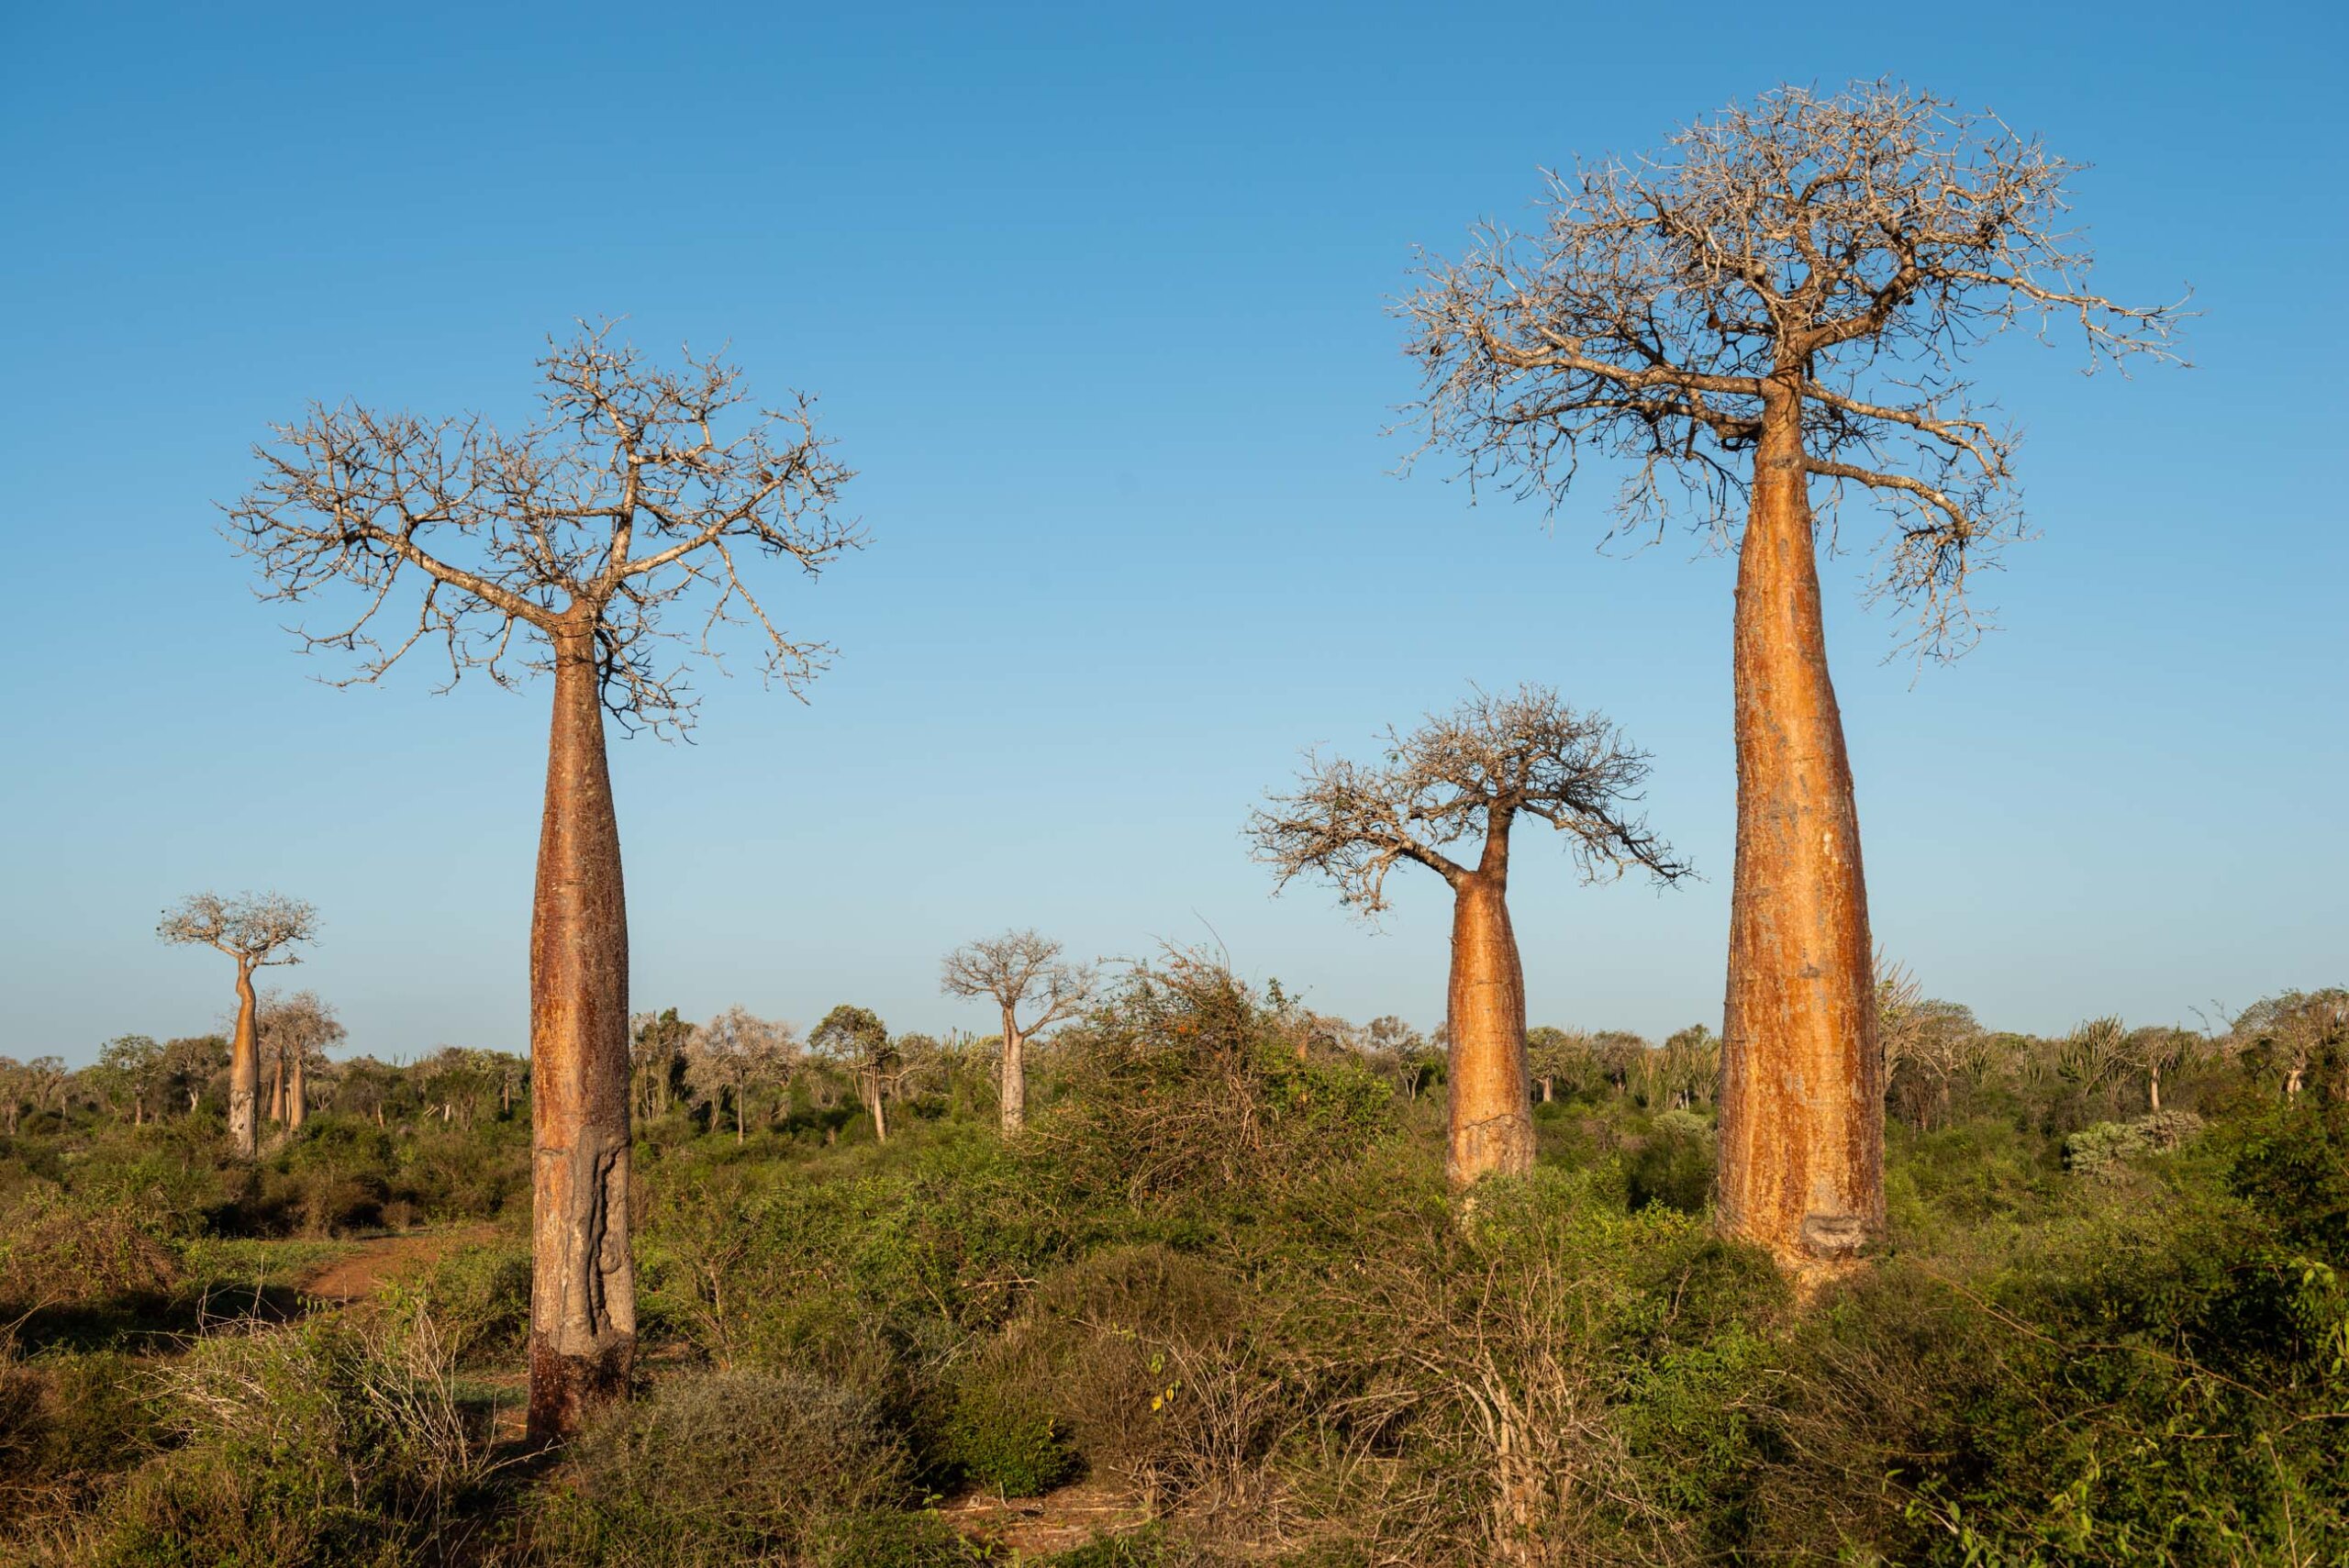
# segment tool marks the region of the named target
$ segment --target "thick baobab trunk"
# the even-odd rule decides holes
[[[1003,1040],[999,1091],[1001,1132],[1007,1137],[1017,1135],[1025,1129],[1026,1082],[1024,1054],[1025,1039],[1018,1026],[1013,1008],[1003,1008]]]
[[[303,1129],[306,1117],[306,1094],[305,1052],[297,1051],[288,1067],[285,1106],[287,1126],[295,1132]]]
[[[620,851],[606,754],[599,677],[591,637],[582,625],[558,634],[555,650],[555,697],[532,924],[530,967],[534,1133],[533,1269],[528,1424],[532,1437],[545,1440],[575,1430],[591,1406],[625,1395],[631,1372],[636,1334],[629,1206],[630,1140],[629,1115],[628,945]]]
[[[885,1082],[877,1073],[874,1077],[870,1106],[874,1125],[876,1142],[886,1144],[888,1129],[886,1113],[886,1101],[887,1090]]]
[[[269,1109],[269,1119],[273,1123],[283,1124],[288,1120],[286,1109],[286,1064],[282,1049],[273,1059]]]
[[[256,1015],[257,1000],[251,980],[251,963],[239,961],[236,983],[238,1010],[231,1040],[228,1105],[228,1129],[236,1156],[249,1160],[257,1154],[256,1119],[259,1095],[259,1067]]]
[[[1508,826],[1504,821],[1489,837],[1479,869],[1461,876],[1456,884],[1448,1001],[1449,1040],[1447,1177],[1455,1187],[1466,1187],[1486,1173],[1521,1174],[1532,1169],[1535,1143],[1530,1104],[1530,1073],[1526,1051],[1526,1009],[1521,964],[1506,904]]]
[[[1734,632],[1735,734],[1738,769],[1738,828],[1728,970],[1720,1138],[1720,1206],[1724,1228],[1762,1245],[1798,1273],[1852,1259],[1884,1229],[1883,1091],[1861,847],[1850,767],[1826,657],[1797,392],[1791,370],[1771,383],[1757,453],[1752,510],[1741,549]]]

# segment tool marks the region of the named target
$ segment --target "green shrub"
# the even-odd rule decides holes
[[[972,1482],[1011,1497],[1039,1496],[1071,1476],[1076,1467],[1076,1455],[1068,1436],[1043,1399],[1029,1390],[982,1382],[964,1385],[944,1422],[942,1457]]]
[[[990,1560],[977,1548],[963,1540],[949,1525],[930,1512],[866,1510],[823,1518],[815,1527],[803,1558],[808,1568],[973,1568]]]
[[[252,1327],[211,1336],[155,1374],[175,1446],[130,1474],[113,1494],[78,1558],[92,1568],[301,1568],[305,1565],[403,1564],[438,1557],[441,1532],[488,1475],[486,1435],[453,1397],[447,1353],[428,1319],[409,1315],[361,1323],[337,1317],[280,1329]]]
[[[1710,1201],[1716,1164],[1714,1131],[1703,1118],[1685,1110],[1671,1110],[1658,1116],[1646,1138],[1625,1163],[1627,1202],[1635,1209],[1654,1203],[1685,1214],[1702,1214]]]
[[[2068,1136],[2064,1142],[2065,1165],[2075,1174],[2096,1179],[2115,1180],[2124,1174],[2132,1159],[2147,1153],[2165,1152],[2181,1147],[2203,1129],[2202,1118],[2191,1112],[2172,1110],[2153,1113],[2126,1122],[2096,1124]]]
[[[461,1246],[440,1256],[418,1279],[403,1288],[403,1293],[423,1303],[442,1332],[451,1356],[460,1366],[518,1357],[527,1340],[532,1284],[531,1262],[527,1242],[519,1240]]]
[[[0,1214],[0,1319],[26,1319],[38,1315],[107,1313],[161,1299],[179,1282],[176,1258],[129,1204],[75,1198],[52,1184],[39,1183],[27,1186]]]
[[[568,1484],[550,1496],[537,1540],[552,1562],[626,1564],[630,1568],[735,1568],[736,1564],[790,1560],[851,1517],[884,1512],[906,1500],[909,1464],[902,1440],[884,1425],[872,1403],[847,1390],[803,1376],[740,1371],[685,1373],[662,1382],[640,1403],[612,1408],[573,1446]]]

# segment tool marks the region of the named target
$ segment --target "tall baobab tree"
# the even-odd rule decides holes
[[[1546,688],[1530,685],[1505,698],[1478,693],[1447,716],[1431,716],[1408,735],[1388,729],[1383,767],[1313,758],[1295,794],[1273,796],[1253,814],[1249,830],[1259,859],[1275,868],[1280,885],[1308,871],[1330,878],[1344,904],[1371,918],[1386,908],[1385,878],[1398,861],[1415,862],[1442,876],[1454,895],[1447,1025],[1450,1043],[1448,1177],[1464,1187],[1486,1173],[1530,1171],[1534,1155],[1522,967],[1507,906],[1511,830],[1520,817],[1538,817],[1564,835],[1586,883],[1642,867],[1664,884],[1687,873],[1667,845],[1628,812],[1648,773],[1647,759],[1597,714],[1575,713]],[[1455,860],[1445,848],[1465,840],[1475,853]]]
[[[305,990],[289,995],[263,997],[258,1018],[259,1040],[273,1060],[274,1115],[292,1129],[300,1130],[306,1119],[308,1066],[322,1060],[326,1048],[345,1039],[348,1032],[331,1007],[312,991]]]
[[[2018,438],[1974,401],[1965,370],[1974,348],[2017,322],[2076,325],[2095,365],[2167,357],[2179,307],[2128,308],[2086,288],[2088,255],[2067,228],[2070,165],[2000,122],[1878,82],[1825,96],[1786,86],[1683,129],[1655,156],[1598,161],[1553,178],[1538,233],[1485,228],[1462,260],[1434,261],[1401,310],[1423,373],[1428,444],[1461,454],[1467,476],[1558,506],[1587,457],[1619,461],[1616,533],[1658,534],[1676,508],[1739,556],[1732,645],[1739,827],[1728,961],[1720,1189],[1723,1222],[1799,1272],[1854,1256],[1883,1227],[1882,1102],[1860,837],[1843,732],[1825,653],[1816,552],[1845,497],[1865,493],[1892,518],[1874,594],[1914,611],[1920,656],[1961,652],[1979,629],[1967,591],[2021,528],[2009,468]]]
[[[685,355],[677,370],[650,364],[604,326],[549,349],[540,417],[514,436],[476,417],[435,421],[355,406],[316,406],[258,451],[264,476],[228,514],[228,535],[258,563],[265,598],[302,602],[336,587],[355,591],[355,606],[323,629],[303,628],[306,645],[355,653],[357,682],[373,681],[427,639],[447,651],[453,682],[473,669],[509,687],[529,672],[551,671],[554,695],[529,951],[535,1201],[529,1429],[541,1439],[574,1429],[587,1406],[625,1390],[637,1339],[629,1229],[628,942],[620,848],[607,757],[605,718],[669,735],[690,725],[695,705],[682,671],[686,654],[716,655],[717,633],[747,625],[768,677],[796,694],[824,667],[829,649],[785,635],[745,569],[762,558],[791,562],[811,576],[859,538],[832,514],[848,474],[816,434],[807,399],[748,420],[739,372],[723,361]],[[373,628],[387,612],[400,627],[379,639]]]
[[[1097,980],[1093,967],[1062,961],[1063,943],[1043,938],[1032,929],[969,942],[947,954],[941,963],[941,990],[964,998],[987,997],[998,1006],[1003,1029],[998,1085],[1001,1131],[1008,1137],[1019,1134],[1026,1125],[1026,1043],[1030,1037],[1078,1012],[1092,998]],[[1020,1009],[1032,1006],[1033,1011],[1025,1025],[1019,1018]]]
[[[207,891],[191,895],[161,916],[157,935],[173,944],[211,946],[235,961],[237,1006],[230,1046],[228,1129],[238,1157],[250,1160],[257,1153],[257,1119],[260,1077],[257,1018],[259,1005],[253,976],[260,968],[299,963],[294,946],[316,940],[317,916],[312,905],[277,894],[240,895],[228,899]]]

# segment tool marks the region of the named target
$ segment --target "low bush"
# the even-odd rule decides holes
[[[489,1474],[487,1435],[453,1396],[450,1358],[429,1319],[411,1313],[361,1321],[338,1317],[278,1329],[255,1325],[208,1336],[154,1374],[173,1447],[124,1478],[72,1558],[89,1568],[298,1568],[342,1564],[400,1565],[444,1556],[462,1509]]]
[[[549,1494],[536,1537],[538,1552],[550,1564],[608,1564],[615,1568],[734,1568],[742,1563],[791,1562],[820,1548],[845,1564],[847,1520],[892,1510],[909,1499],[909,1461],[900,1435],[887,1429],[873,1403],[846,1389],[799,1375],[740,1371],[685,1373],[662,1381],[640,1403],[611,1409],[572,1447],[569,1475]]]

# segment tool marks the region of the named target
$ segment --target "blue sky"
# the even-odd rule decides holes
[[[1915,672],[1858,595],[1864,561],[1829,566],[1830,632],[1857,774],[1877,936],[1927,984],[2003,1026],[2050,1030],[2107,1010],[2150,1022],[2349,977],[2343,520],[2338,94],[2343,24],[2319,6],[1914,8],[1817,34],[1751,9],[1483,6],[11,7],[2,37],[1,453],[17,673],[0,875],[1,1051],[88,1057],[110,1035],[205,1029],[228,1000],[222,962],[153,940],[155,912],[186,890],[282,887],[322,906],[325,940],[293,978],[340,1005],[360,1050],[518,1044],[547,699],[473,684],[441,698],[425,663],[365,691],[319,685],[212,526],[253,474],[249,446],[312,397],[526,417],[535,353],[574,316],[621,315],[647,348],[729,343],[756,389],[817,391],[873,546],[777,599],[789,626],[841,650],[806,706],[748,680],[710,681],[696,744],[616,746],[639,1003],[706,1016],[733,1002],[805,1023],[852,999],[907,1028],[988,1022],[936,993],[937,957],[961,939],[1033,923],[1090,956],[1210,939],[1333,1012],[1440,1018],[1448,912],[1441,884],[1420,876],[1375,932],[1302,884],[1275,901],[1239,837],[1249,805],[1313,743],[1349,748],[1467,689],[1539,679],[1613,717],[1656,755],[1651,816],[1706,877],[1678,892],[1575,885],[1566,861],[1524,845],[1515,902],[1535,1020],[1661,1030],[1719,1015],[1732,828],[1728,651],[1731,565],[1683,538],[1608,557],[1598,483],[1555,520],[1397,468],[1412,376],[1386,309],[1419,246],[1455,250],[1474,219],[1523,215],[1546,164],[1657,143],[1676,123],[1776,83],[1893,74],[2006,117],[2094,168],[2076,185],[2106,288],[2144,301],[2197,289],[2192,370],[2083,380],[2074,349],[2002,348],[1983,372],[2029,436],[2021,461],[2036,539],[1992,586],[2003,629],[1960,664]]]

